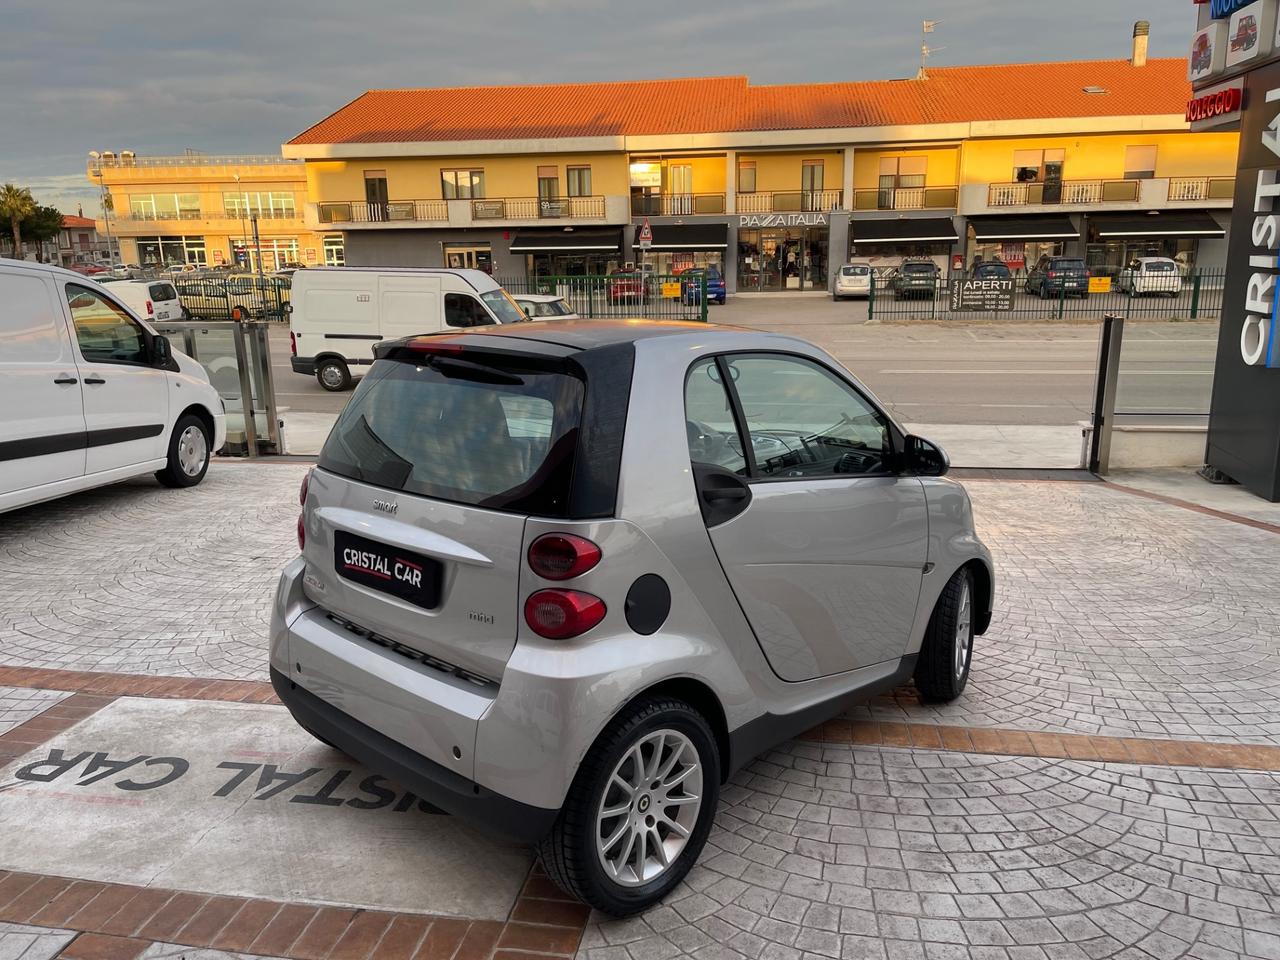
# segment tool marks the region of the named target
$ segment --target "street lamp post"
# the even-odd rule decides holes
[[[100,165],[95,167],[93,175],[98,180],[100,188],[100,201],[107,238],[108,258],[112,263],[113,268],[119,257],[118,247],[113,253],[110,225],[110,212],[107,207],[104,178],[103,172]]]

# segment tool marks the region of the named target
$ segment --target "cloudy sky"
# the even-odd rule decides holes
[[[935,65],[1127,57],[1133,20],[1152,21],[1152,54],[1184,57],[1195,25],[1191,0],[735,0],[647,0],[625,4],[578,0],[465,0],[447,5],[439,0],[301,0],[195,2],[183,0],[4,0],[4,24],[0,36],[0,179],[30,186],[39,201],[97,214],[96,193],[83,178],[87,151],[131,149],[140,154],[175,154],[190,148],[213,153],[277,153],[281,143],[368,88],[491,84],[743,74],[760,83],[872,79],[911,75],[918,66],[921,18],[942,20],[932,38]]]

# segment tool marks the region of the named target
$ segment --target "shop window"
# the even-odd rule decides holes
[[[755,161],[739,161],[737,172],[737,193],[755,193],[757,189],[757,169]]]
[[[1157,151],[1157,146],[1126,146],[1124,178],[1127,180],[1134,179],[1152,179],[1155,175]]]
[[[568,166],[566,170],[567,195],[571,197],[587,197],[592,195],[591,172],[591,166]]]
[[[475,199],[484,198],[485,194],[483,169],[454,169],[441,171],[442,183],[442,194],[445,199]]]

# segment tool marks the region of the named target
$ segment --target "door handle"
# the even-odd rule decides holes
[[[702,490],[702,497],[709,502],[718,501],[740,501],[746,499],[749,494],[745,488],[739,487],[710,487]]]
[[[84,378],[83,382],[86,384],[105,384],[106,380],[100,377],[95,376]]]
[[[55,384],[66,385],[76,384],[78,382],[77,378],[65,375],[58,376],[53,381]]]

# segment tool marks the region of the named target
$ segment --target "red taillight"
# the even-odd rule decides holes
[[[305,515],[301,511],[298,516],[296,530],[298,545],[300,551],[305,550]]]
[[[588,631],[601,622],[606,612],[605,603],[599,598],[583,592],[555,589],[535,591],[526,601],[524,608],[525,619],[530,628],[541,637],[558,640],[576,637]]]
[[[560,582],[576,577],[590,570],[600,562],[602,552],[596,544],[584,538],[570,534],[550,533],[539,537],[530,545],[527,558],[530,568],[542,578]]]
[[[154,314],[153,303],[149,298],[146,302],[146,311],[148,316],[152,316]]]
[[[296,337],[293,331],[290,331],[290,339],[291,355],[296,356],[297,352]]]
[[[1047,274],[1049,278],[1055,278],[1057,275],[1056,271],[1055,271],[1050,270]]]
[[[299,505],[305,506],[309,488],[309,482],[313,471],[309,469],[304,476],[301,482],[299,490]]]

